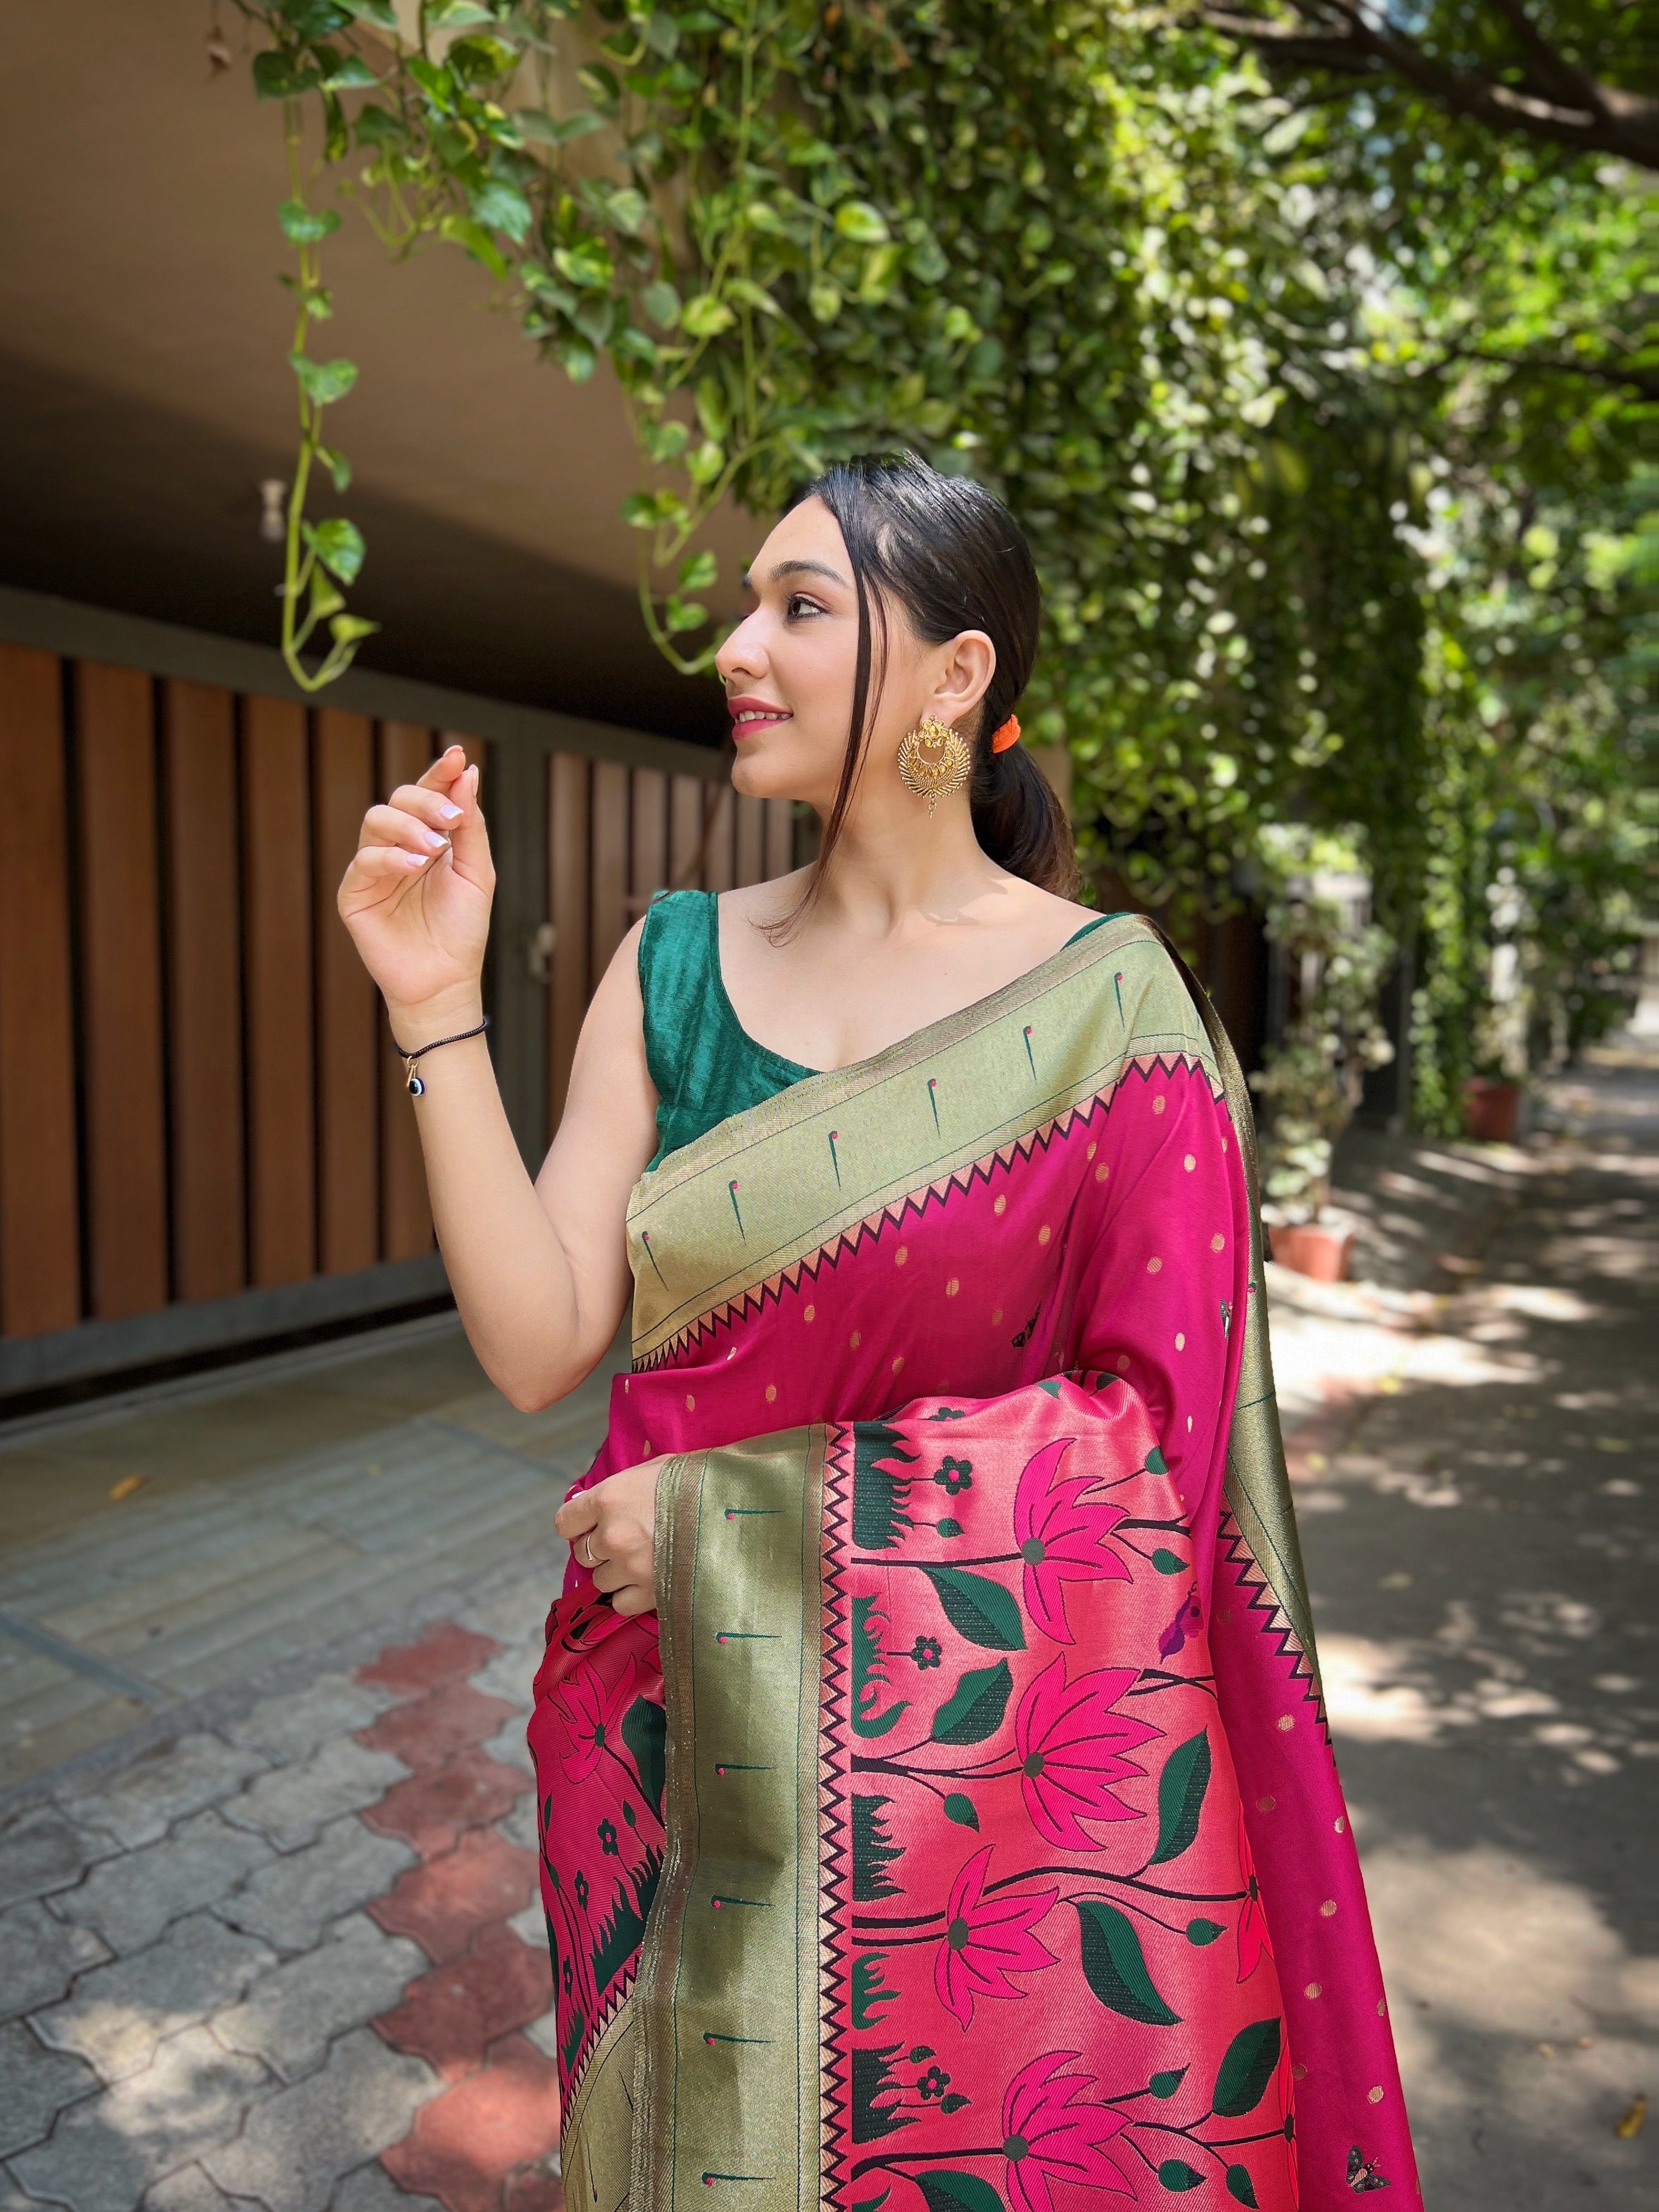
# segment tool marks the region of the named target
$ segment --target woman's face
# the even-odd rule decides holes
[[[750,566],[748,582],[756,604],[720,648],[716,661],[733,716],[735,787],[747,795],[807,800],[824,814],[832,806],[841,776],[853,704],[858,647],[858,609],[852,569],[838,522],[819,499],[799,505],[774,528]],[[871,690],[881,689],[868,753],[870,766],[896,781],[895,762],[902,736],[929,712],[953,724],[973,714],[995,664],[989,641],[975,631],[935,648],[922,645],[900,610],[889,609],[886,670],[872,667]],[[872,611],[872,651],[879,651],[880,630]]]

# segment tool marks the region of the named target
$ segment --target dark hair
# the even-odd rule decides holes
[[[793,506],[817,496],[836,517],[846,544],[857,595],[859,629],[853,708],[840,784],[820,844],[820,871],[840,836],[860,770],[887,659],[887,605],[900,607],[925,645],[941,645],[967,629],[982,630],[995,647],[995,670],[974,733],[969,797],[974,834],[985,854],[1008,872],[1064,896],[1074,894],[1078,875],[1069,823],[1054,793],[1021,743],[994,753],[990,738],[1011,714],[1030,676],[1040,637],[1041,592],[1029,544],[1012,514],[991,492],[969,478],[943,476],[913,453],[864,456],[834,465],[801,492]],[[879,632],[880,653],[872,650],[872,629]]]

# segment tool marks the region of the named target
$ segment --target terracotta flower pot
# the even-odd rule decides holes
[[[1466,1133],[1471,1139],[1512,1144],[1516,1139],[1522,1087],[1519,1083],[1504,1079],[1476,1077],[1466,1079],[1464,1089]]]
[[[1350,1227],[1316,1223],[1273,1224],[1269,1233],[1273,1261],[1314,1280],[1332,1283],[1346,1280],[1355,1234]]]

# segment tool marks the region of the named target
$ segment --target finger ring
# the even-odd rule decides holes
[[[587,1547],[587,1557],[580,1562],[590,1571],[598,1564],[592,1555],[591,1536],[585,1534],[580,1540]]]

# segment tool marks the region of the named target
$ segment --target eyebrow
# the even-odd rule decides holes
[[[793,575],[817,575],[848,589],[847,579],[830,566],[806,560],[791,560],[776,564],[769,572],[769,580],[775,584]],[[745,570],[741,581],[745,589],[754,589],[752,571]]]

